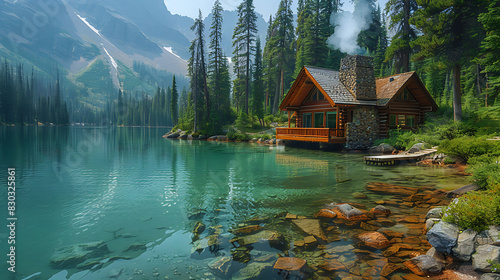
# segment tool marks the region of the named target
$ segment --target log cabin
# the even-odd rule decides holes
[[[277,139],[298,141],[345,144],[347,149],[366,149],[373,145],[374,140],[387,137],[390,129],[414,130],[424,123],[425,113],[435,111],[439,108],[416,73],[412,72],[403,73],[381,78],[375,79],[372,57],[353,55],[342,59],[340,71],[308,66],[304,66],[280,106],[280,110],[288,112],[288,127],[276,129]]]

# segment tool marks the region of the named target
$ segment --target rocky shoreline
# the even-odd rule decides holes
[[[273,138],[269,139],[265,139],[261,137],[260,138],[261,134],[257,133],[252,135],[257,137],[254,137],[247,141],[242,141],[232,140],[228,139],[226,135],[217,135],[209,137],[203,135],[199,135],[193,136],[193,134],[188,134],[184,131],[179,130],[175,132],[169,132],[163,136],[163,138],[183,140],[205,140],[211,142],[243,142],[256,143],[264,145],[284,145],[286,141],[279,139]]]

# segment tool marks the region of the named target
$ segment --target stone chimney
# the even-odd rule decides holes
[[[341,62],[340,73],[339,77],[344,86],[351,92],[356,99],[361,100],[376,100],[376,87],[373,63],[373,59],[372,57],[357,55],[344,57]]]

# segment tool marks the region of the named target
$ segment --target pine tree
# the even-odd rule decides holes
[[[175,74],[173,77],[172,88],[172,92],[170,104],[171,104],[171,117],[173,122],[173,126],[176,126],[178,122],[178,92],[175,78]]]
[[[272,29],[276,31],[269,40],[271,54],[275,61],[277,77],[279,82],[276,84],[276,88],[272,110],[273,114],[277,113],[279,105],[280,99],[284,96],[285,88],[292,80],[290,71],[295,63],[294,61],[295,47],[295,39],[293,23],[293,14],[291,8],[291,0],[281,0],[279,6],[278,11],[274,19]]]
[[[264,47],[263,62],[264,69],[263,71],[265,87],[265,94],[264,109],[267,114],[271,112],[267,109],[272,107],[269,105],[271,104],[270,95],[275,86],[276,81],[275,78],[276,77],[275,72],[275,59],[272,52],[272,46],[270,40],[275,34],[275,29],[273,29],[273,20],[272,16],[270,16],[266,38],[266,43]]]
[[[228,120],[227,116],[230,106],[230,84],[227,84],[228,79],[230,79],[228,69],[226,56],[224,54],[222,47],[222,29],[223,19],[222,15],[223,9],[219,0],[217,0],[212,10],[212,20],[210,36],[210,48],[208,65],[209,85],[209,89],[214,99],[212,106],[212,111],[214,115],[212,119],[215,131],[221,130],[222,126],[226,124]]]
[[[252,90],[253,94],[252,95],[252,114],[256,115],[262,125],[263,125],[264,111],[263,105],[264,97],[264,86],[262,76],[263,72],[261,43],[260,38],[257,38],[255,59],[253,67],[254,70],[254,74]]]
[[[489,99],[496,100],[494,99],[500,97],[500,29],[500,0],[492,0],[486,12],[480,14],[479,19],[486,32],[486,36],[483,41],[481,46],[483,57],[481,61],[485,68],[484,72],[487,78],[488,83],[488,87],[486,90],[485,104],[494,103],[487,100]]]
[[[198,132],[200,116],[204,111],[206,117],[203,123],[205,124],[209,122],[210,112],[210,100],[207,83],[206,71],[204,53],[204,26],[202,14],[200,9],[199,16],[195,21],[191,28],[195,33],[195,37],[191,43],[190,50],[191,56],[188,63],[188,72],[191,79],[191,89],[193,96],[193,103],[194,117],[193,132]],[[206,102],[202,102],[201,98]]]
[[[394,69],[396,73],[406,72],[410,71],[410,61],[413,50],[410,43],[417,38],[415,27],[410,24],[410,19],[418,8],[417,0],[389,0],[386,4],[385,11],[390,16],[389,27],[394,34],[391,40],[391,44],[386,51],[386,62],[394,59]]]
[[[233,46],[235,50],[235,59],[239,62],[234,66],[238,67],[239,78],[244,80],[245,107],[244,111],[248,114],[250,85],[251,74],[250,70],[251,66],[251,58],[255,52],[255,44],[254,46],[257,30],[257,17],[253,3],[253,0],[244,0],[238,7],[238,21],[235,27],[233,35]]]
[[[414,60],[419,60],[430,57],[439,57],[444,59],[452,66],[453,72],[453,99],[454,117],[455,121],[461,121],[462,117],[462,109],[461,100],[462,96],[460,83],[461,79],[461,70],[463,63],[476,55],[478,51],[480,42],[484,36],[482,27],[477,20],[478,16],[484,9],[484,0],[475,1],[445,0],[434,0],[432,1],[417,1],[423,7],[415,12],[411,22],[424,34],[411,43],[413,47],[419,47],[420,51],[414,55]]]

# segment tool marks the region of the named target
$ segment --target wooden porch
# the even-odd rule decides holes
[[[276,138],[278,139],[300,141],[316,142],[329,143],[346,143],[345,132],[343,129],[323,128],[276,128]]]

